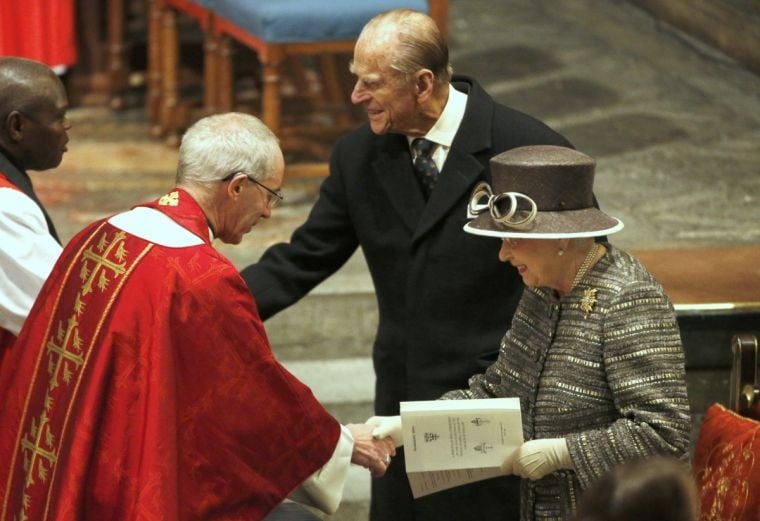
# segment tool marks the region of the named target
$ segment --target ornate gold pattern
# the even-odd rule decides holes
[[[584,318],[588,318],[588,316],[593,310],[597,302],[596,296],[597,292],[597,288],[589,288],[584,290],[584,292],[580,302],[580,308],[584,313]]]
[[[158,206],[177,206],[179,202],[179,191],[173,191],[161,197],[158,202]]]
[[[125,264],[123,261],[127,254],[123,244],[126,234],[122,231],[116,233],[112,242],[108,242],[105,232],[98,242],[96,253],[91,247],[84,251],[82,266],[80,272],[80,277],[84,282],[83,287],[82,296],[89,294],[92,290],[93,283],[97,277],[96,284],[99,290],[103,291],[107,288],[109,281],[106,273],[106,269],[113,271],[113,276],[117,277],[123,274],[125,270]],[[108,259],[108,256],[115,250],[113,254],[119,262],[115,262]],[[95,266],[88,266],[87,261],[91,260],[95,262]]]
[[[740,415],[716,403],[708,409],[701,427],[694,458],[697,484],[700,490],[701,514],[700,521],[719,521],[755,518],[759,503],[751,491],[756,488],[760,477],[757,454],[760,447],[760,422]]]
[[[116,231],[111,238],[106,231],[96,241],[92,241],[104,226],[100,226],[84,246],[78,260],[79,266],[72,265],[71,271],[78,270],[81,285],[71,303],[70,316],[59,321],[55,328],[49,327],[43,355],[43,363],[50,378],[47,386],[43,409],[37,417],[32,417],[19,441],[19,451],[23,459],[25,476],[22,508],[18,515],[18,520],[29,519],[29,508],[34,504],[35,488],[53,479],[61,441],[68,419],[68,411],[64,421],[50,421],[55,413],[55,405],[59,399],[64,408],[74,396],[89,355],[89,350],[100,329],[102,320],[123,284],[124,275],[129,272],[150,249],[150,245],[132,259],[128,258],[128,252],[124,244],[127,236],[124,231]],[[80,318],[90,300],[96,298],[98,306],[103,298],[108,303],[99,319],[82,334]],[[58,294],[54,317],[66,312],[65,308],[58,309],[63,291]],[[110,284],[121,278],[120,284]],[[127,267],[128,260],[132,261],[131,266]]]
[[[57,460],[57,456],[55,448],[54,436],[50,429],[47,415],[43,411],[37,419],[32,419],[30,431],[21,441],[22,448],[25,452],[24,457],[24,467],[26,474],[26,487],[35,483],[35,476],[44,482],[46,479],[49,471],[53,466]]]
[[[708,512],[702,512],[702,519],[721,521],[727,513],[739,513],[744,511],[749,497],[749,477],[755,464],[755,455],[753,450],[754,436],[749,442],[739,445],[731,443],[721,443],[714,448],[708,459],[713,465],[708,466],[700,472],[701,489],[703,494],[714,493],[713,501]]]
[[[75,317],[68,318],[68,326],[64,329],[60,322],[54,338],[49,338],[46,344],[46,348],[49,354],[48,363],[48,371],[51,377],[49,386],[49,390],[55,389],[59,384],[59,375],[65,384],[69,383],[74,372],[77,371],[84,361],[82,355],[81,347],[82,343],[77,330],[78,323]],[[67,349],[70,345],[71,349]]]

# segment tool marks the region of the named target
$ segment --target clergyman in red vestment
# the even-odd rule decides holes
[[[0,371],[0,426],[0,520],[261,520],[288,496],[330,512],[337,508],[350,462],[359,464],[382,476],[395,450],[389,440],[373,440],[370,425],[341,425],[324,410],[308,389],[275,360],[252,297],[234,265],[210,245],[213,237],[234,245],[280,201],[284,162],[276,137],[254,116],[232,113],[202,118],[182,138],[176,188],[157,200],[87,226],[71,240],[62,253],[18,337]]]

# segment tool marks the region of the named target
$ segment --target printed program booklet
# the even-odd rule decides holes
[[[413,495],[417,498],[439,491],[469,483],[508,474],[501,466],[523,442],[523,436],[519,398],[493,398],[489,399],[417,401],[400,403],[406,468]]]

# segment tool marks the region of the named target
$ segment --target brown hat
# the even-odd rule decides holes
[[[623,222],[602,212],[593,206],[593,186],[595,163],[594,159],[571,148],[547,145],[533,145],[512,149],[497,155],[490,160],[492,185],[482,182],[474,189],[468,209],[468,217],[475,218],[464,226],[466,232],[483,236],[547,239],[603,236],[623,229]]]

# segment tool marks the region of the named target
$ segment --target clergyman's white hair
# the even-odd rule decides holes
[[[180,148],[176,179],[177,184],[198,182],[203,183],[218,181],[236,172],[243,172],[262,182],[267,179],[274,173],[276,157],[279,151],[279,141],[271,130],[253,115],[235,112],[207,116],[199,120],[188,129],[183,136]]]

